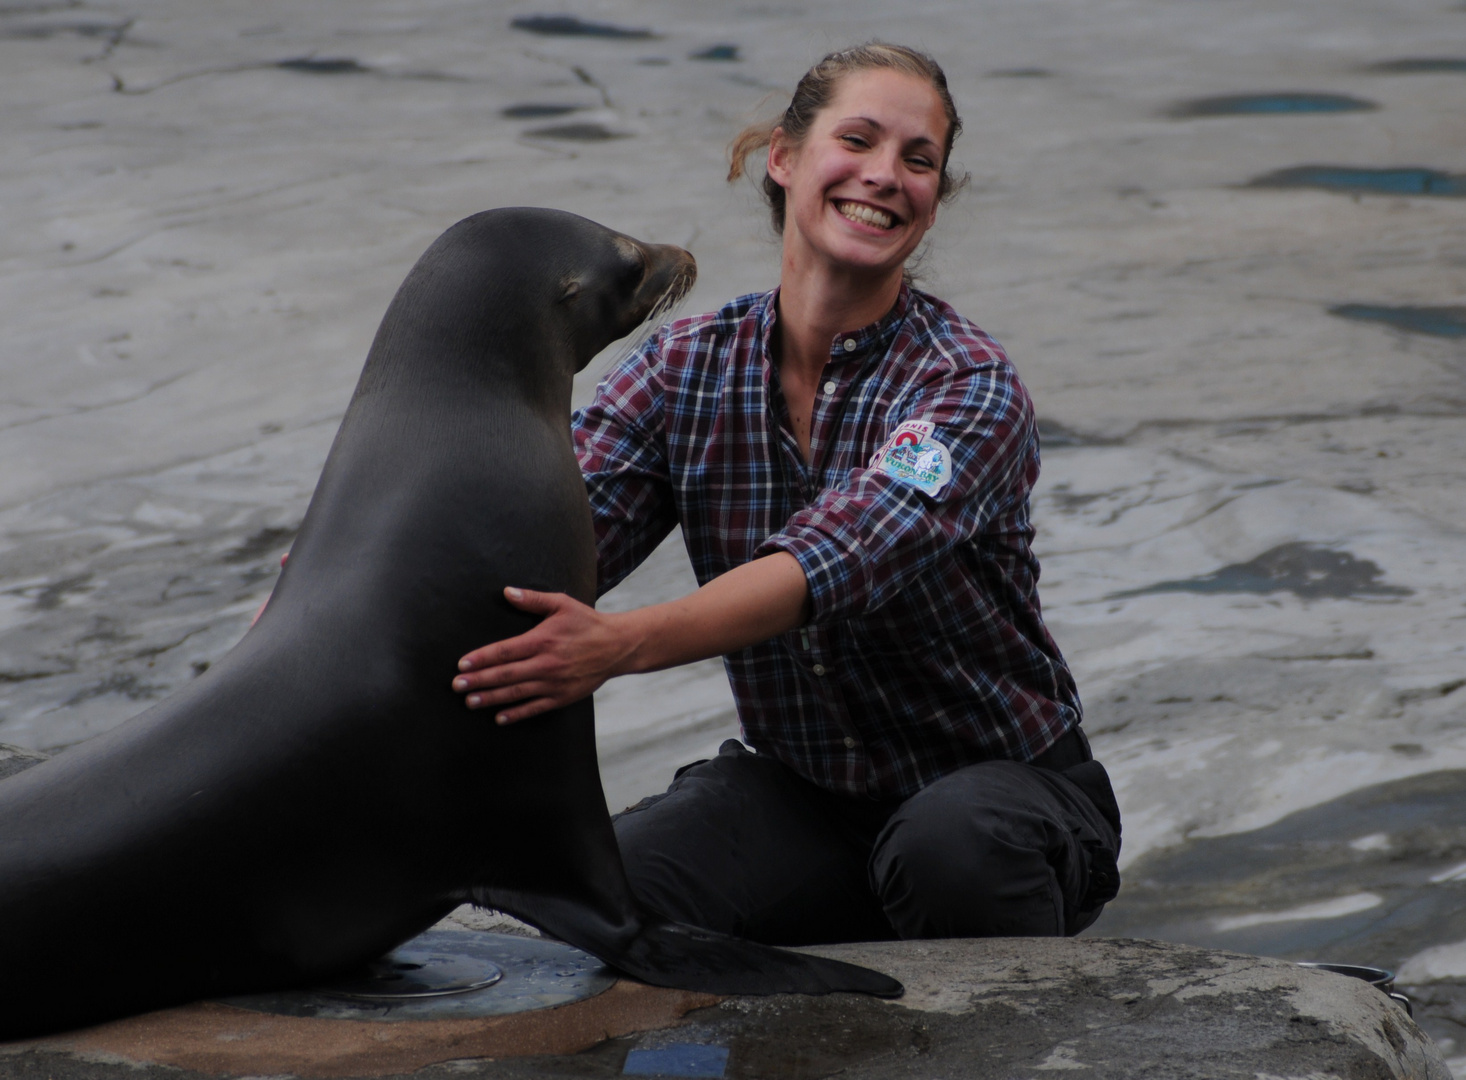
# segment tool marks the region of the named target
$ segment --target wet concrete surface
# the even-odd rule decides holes
[[[1329,312],[1346,301],[1400,311],[1454,309],[1466,293],[1466,201],[1449,195],[1466,171],[1466,121],[1450,48],[1466,21],[1457,7],[1419,0],[1235,0],[1227,5],[1074,0],[890,8],[861,1],[690,7],[665,0],[609,0],[581,19],[658,38],[512,28],[510,13],[457,2],[411,10],[376,0],[342,8],[225,0],[202,9],[173,0],[0,6],[1,130],[9,148],[0,172],[0,741],[56,750],[114,726],[196,677],[236,642],[275,578],[383,309],[414,258],[452,220],[493,205],[559,205],[646,239],[688,245],[702,272],[689,312],[774,283],[778,255],[752,187],[723,185],[725,142],[825,49],[874,36],[915,42],[945,61],[967,126],[954,157],[972,183],[941,215],[921,279],[1006,345],[1042,416],[1044,471],[1034,502],[1046,618],[1076,673],[1094,746],[1113,774],[1126,822],[1125,867],[1187,844],[1258,831],[1356,792],[1466,768],[1466,697],[1443,689],[1465,676],[1466,360],[1461,339]],[[613,681],[596,696],[607,801],[619,810],[738,732],[720,663]],[[1298,86],[1376,102],[1377,110],[1180,123],[1165,115],[1172,103]],[[1267,552],[1334,552],[1385,592],[1275,589]],[[610,610],[677,596],[694,587],[676,536],[603,604]],[[1247,186],[1311,162],[1335,163],[1386,187]],[[503,114],[519,105],[563,104],[616,139],[527,138],[557,118]],[[1329,897],[1294,878],[1270,912],[1382,892],[1343,882]],[[1434,952],[1415,988],[1455,1001],[1457,969]],[[1424,955],[1459,943],[1427,906],[1410,926]],[[690,60],[710,43],[737,42],[738,64]],[[289,59],[366,69],[280,70]],[[602,360],[578,382],[577,401],[590,394]]]

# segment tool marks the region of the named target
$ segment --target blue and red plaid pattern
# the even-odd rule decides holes
[[[811,463],[806,464],[791,431],[770,352],[778,292],[740,297],[718,311],[666,325],[604,379],[593,402],[574,416],[574,442],[590,497],[599,549],[600,592],[623,580],[679,522],[697,579],[703,583],[756,557],[786,550],[798,559],[808,578],[813,613],[809,625],[724,657],[746,741],[827,790],[876,798],[906,797],[956,768],[990,759],[1030,760],[1080,721],[1080,704],[1071,674],[1041,619],[1028,499],[1040,467],[1032,404],[998,343],[939,299],[904,287],[894,308],[880,323],[835,338],[811,421]],[[950,455],[950,480],[933,495],[876,467],[873,459],[901,423],[925,421]]]

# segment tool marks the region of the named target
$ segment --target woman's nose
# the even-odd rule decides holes
[[[896,185],[898,172],[896,154],[877,153],[867,156],[866,167],[862,179],[864,183],[881,190],[889,190]]]

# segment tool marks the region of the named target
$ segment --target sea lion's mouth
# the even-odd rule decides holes
[[[691,290],[697,278],[696,263],[690,253],[677,246],[644,244],[640,249],[645,260],[646,270],[637,292],[638,308],[645,304],[644,313],[636,323],[658,325]]]

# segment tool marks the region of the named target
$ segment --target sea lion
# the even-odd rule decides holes
[[[386,312],[272,601],[240,643],[202,677],[129,722],[0,783],[0,1039],[33,1035],[190,1000],[319,982],[371,960],[470,900],[507,911],[649,983],[722,993],[855,990],[893,997],[901,985],[879,973],[675,925],[640,907],[628,887],[599,781],[591,700],[505,728],[466,708],[449,684],[460,655],[530,628],[535,620],[503,601],[506,584],[595,599],[596,565],[588,502],[567,432],[572,376],[606,345],[635,328],[667,293],[688,287],[696,267],[677,247],[644,244],[564,211],[518,208],[482,212],[453,226],[417,261]]]

